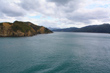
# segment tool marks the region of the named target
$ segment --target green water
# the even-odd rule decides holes
[[[39,35],[31,37],[10,37],[0,38],[0,73],[110,73],[110,34],[106,34],[88,33],[81,33],[63,32],[56,32],[52,34],[47,34]]]

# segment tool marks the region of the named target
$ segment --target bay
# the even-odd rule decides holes
[[[51,34],[46,34],[38,35],[31,37],[1,37],[0,40],[0,73],[110,73],[110,34],[92,33],[83,33],[65,32],[55,32]]]

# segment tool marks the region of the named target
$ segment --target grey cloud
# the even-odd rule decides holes
[[[18,4],[13,4],[13,5],[10,3],[3,0],[0,0],[0,11],[2,14],[3,15],[7,16],[16,17],[25,15],[24,11],[21,7],[21,10],[19,6],[16,5]],[[15,6],[14,7],[14,5],[15,5]],[[16,8],[16,6],[17,6],[17,7]]]
[[[50,4],[47,4],[49,3],[43,0],[37,1],[39,0],[33,0],[35,1],[29,0],[22,0],[20,4],[19,5],[28,12],[37,12],[43,14],[47,16],[50,16],[55,15],[56,11],[54,10],[57,10],[56,7],[55,7]]]
[[[44,0],[39,1],[37,0],[31,1],[33,0],[21,0],[21,3],[19,5],[23,8],[28,11],[35,11],[41,13],[45,15],[54,16],[61,16],[63,12],[64,13],[67,13],[72,12],[79,8],[79,6],[78,6],[80,2],[80,0],[73,0],[75,1],[69,0],[45,0],[45,2],[42,1]],[[54,6],[50,5],[51,3],[50,2],[62,4],[63,3],[68,3],[65,5],[52,5]]]
[[[0,18],[2,18],[3,20],[4,16],[4,15],[1,11],[0,14]]]
[[[7,16],[16,17],[20,16],[24,16],[24,13],[15,11],[13,10],[8,10],[10,9],[6,10],[8,9],[3,9],[2,12],[4,14]]]
[[[46,0],[50,2],[54,2],[58,4],[66,4],[72,0]]]
[[[25,9],[28,10],[39,9],[40,5],[39,1],[40,2],[41,1],[36,0],[32,1],[33,0],[22,0],[20,4],[19,5]]]
[[[32,13],[32,11],[41,13],[48,16],[58,17],[62,17],[63,15],[63,17],[68,13],[70,13],[78,9],[79,7],[80,9],[79,4],[82,2],[79,0],[44,0],[46,1],[42,0],[38,1],[39,0],[33,0],[35,1],[29,0],[21,0],[21,3],[19,5],[24,9],[28,11],[31,11]],[[64,5],[60,5],[61,4],[63,3],[67,3]],[[53,4],[53,6],[50,4],[54,3],[56,4],[55,5]],[[56,3],[60,4],[58,6]]]
[[[99,20],[108,19],[110,14],[108,14],[110,13],[102,10],[95,10],[97,11],[93,11],[89,12],[90,11],[83,13],[85,12],[79,13],[73,13],[73,16],[71,13],[71,16],[67,16],[68,19],[71,20],[75,21],[76,22],[82,22],[86,24],[90,24],[91,22],[91,20]]]
[[[109,13],[110,11],[106,11],[102,9],[103,10],[97,9],[98,10],[90,9],[92,11],[88,11],[90,10],[85,8],[87,7],[80,6],[82,5],[87,6],[83,3],[85,2],[81,0],[19,0],[21,1],[18,5],[18,3],[16,4],[14,3],[15,6],[12,6],[12,3],[9,3],[4,0],[0,0],[0,13],[3,17],[4,15],[12,17],[17,17],[26,15],[26,12],[29,16],[29,13],[39,13],[45,16],[49,16],[60,19],[68,19],[60,22],[61,21],[57,21],[61,23],[58,24],[62,24],[68,25],[66,24],[72,24],[73,22],[73,26],[76,22],[76,24],[79,23],[90,24],[91,22],[91,20],[101,20],[101,22],[104,18],[104,20],[108,19],[110,15]],[[59,25],[57,24],[59,23],[55,22],[44,21],[48,24],[45,26],[49,26],[50,25],[51,27],[51,24],[56,24],[55,26]],[[44,23],[43,22],[43,21],[38,24],[46,24]],[[82,9],[87,10],[83,12],[83,11],[80,10],[84,10]],[[77,11],[79,10],[80,12]]]

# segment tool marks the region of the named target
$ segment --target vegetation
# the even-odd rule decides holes
[[[0,29],[1,33],[0,31],[0,37],[13,37],[11,36],[18,37],[31,36],[38,34],[51,33],[53,32],[49,30],[44,27],[42,29],[42,26],[38,26],[30,22],[14,21],[16,22],[12,23],[8,22],[0,23]]]
[[[110,33],[110,24],[104,24],[100,25],[92,25],[80,28],[74,28],[76,27],[70,28],[60,29],[52,30],[54,31],[67,32],[86,32],[99,33]]]
[[[108,24],[105,24],[101,25],[97,25],[87,26],[79,29],[75,32],[89,32],[102,33],[110,33],[110,25]]]
[[[46,27],[44,31],[45,31],[45,33],[51,32],[50,31],[50,29],[49,31]]]
[[[3,23],[0,23],[0,26],[3,26]]]
[[[5,22],[8,23],[10,25],[11,25],[13,24],[9,22]]]
[[[16,20],[13,24],[12,29],[16,32],[18,30],[19,30],[23,32],[27,32],[32,29],[31,28],[30,26],[25,24],[25,23],[17,21]]]

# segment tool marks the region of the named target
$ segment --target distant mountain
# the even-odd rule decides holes
[[[15,21],[14,23],[4,22],[5,23],[0,23],[0,37],[16,37],[14,36],[18,37],[31,36],[38,34],[51,33],[52,33],[52,31],[42,26],[38,26],[30,22],[29,22]]]
[[[74,28],[76,27],[70,28],[60,29],[56,29],[52,31],[65,32],[86,32],[99,33],[110,33],[110,24],[103,24],[101,25],[92,25],[80,28]]]

